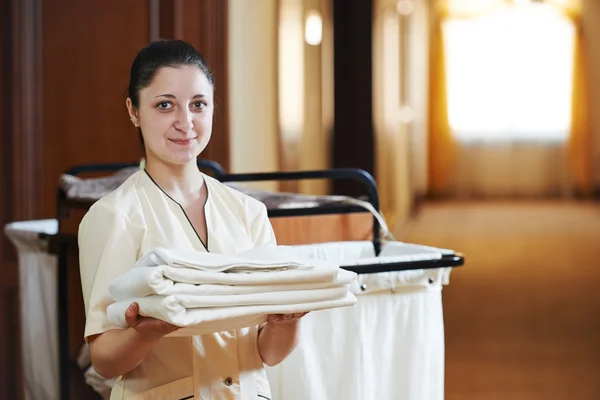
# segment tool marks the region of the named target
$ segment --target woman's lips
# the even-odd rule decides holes
[[[185,146],[185,145],[189,145],[195,138],[191,138],[187,139],[170,139],[168,140],[178,145]]]

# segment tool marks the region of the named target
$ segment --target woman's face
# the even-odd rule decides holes
[[[132,119],[136,125],[141,127],[148,161],[153,159],[171,165],[181,165],[196,161],[197,156],[204,150],[211,136],[213,111],[213,88],[203,72],[197,66],[184,66],[180,67],[166,67],[159,69],[152,83],[147,87],[141,90],[139,94],[139,108],[136,113],[128,99],[127,105]]]

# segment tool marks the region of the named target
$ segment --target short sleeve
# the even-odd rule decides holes
[[[114,302],[109,293],[108,288],[110,281],[133,267],[137,260],[138,246],[134,245],[130,231],[131,227],[126,218],[115,210],[103,205],[95,204],[89,210],[80,223],[78,235],[79,250],[80,272],[86,316],[85,334],[86,341],[89,336],[120,328],[108,321],[106,311],[107,306]]]
[[[276,244],[276,238],[271,224],[268,215],[266,206],[260,202],[256,201],[251,203],[255,212],[251,213],[253,217],[250,224],[251,235],[254,246],[258,246],[268,244]]]

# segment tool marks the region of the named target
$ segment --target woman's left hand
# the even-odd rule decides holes
[[[267,316],[267,323],[262,326],[259,330],[258,343],[258,350],[264,363],[270,366],[276,365],[286,358],[297,345],[300,325],[299,324],[300,319],[308,313],[303,311],[303,313],[281,314],[271,314]]]
[[[272,314],[268,315],[267,320],[268,323],[276,323],[289,324],[297,322],[298,320],[307,314],[309,313],[307,312],[302,312],[304,313],[281,314]]]

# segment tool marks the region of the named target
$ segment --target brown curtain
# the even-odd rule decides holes
[[[453,173],[453,167],[457,149],[456,143],[451,131],[448,119],[447,93],[444,46],[442,25],[446,16],[444,11],[437,9],[432,20],[429,64],[429,119],[428,123],[429,135],[428,174],[430,194],[435,195],[443,194],[450,184]]]
[[[576,191],[581,194],[587,195],[591,192],[593,183],[592,166],[592,134],[590,124],[589,112],[588,73],[588,61],[586,53],[586,48],[585,37],[581,24],[578,18],[573,18],[573,22],[576,30],[575,32],[573,77],[571,129],[568,144],[568,155],[570,167]]]

